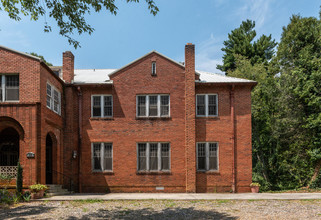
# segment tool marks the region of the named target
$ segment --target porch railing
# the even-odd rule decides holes
[[[11,178],[16,178],[17,176],[17,166],[0,166],[0,175],[9,176],[13,177]]]

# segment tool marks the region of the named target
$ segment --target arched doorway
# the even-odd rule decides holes
[[[46,184],[52,184],[53,182],[53,141],[51,135],[47,134],[46,139]]]
[[[8,167],[6,168],[2,168],[3,172],[7,172],[4,170],[6,169],[10,172],[11,169],[9,167],[17,166],[17,165],[19,158],[19,145],[20,137],[18,132],[12,127],[7,127],[0,132],[0,166],[3,167]],[[12,173],[7,173],[10,175]]]

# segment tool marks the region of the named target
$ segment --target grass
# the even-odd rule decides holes
[[[217,200],[216,202],[219,204],[223,204],[228,203],[231,201],[229,200]]]

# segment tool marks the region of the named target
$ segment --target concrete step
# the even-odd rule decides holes
[[[64,189],[63,190],[62,185],[51,184],[47,184],[48,188],[46,195],[48,196],[52,196],[65,195],[71,194],[71,192],[66,189]]]
[[[72,192],[66,191],[68,192],[61,192],[49,193],[45,194],[50,197],[53,196],[68,195],[73,194],[73,192]]]

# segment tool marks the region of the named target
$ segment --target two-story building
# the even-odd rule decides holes
[[[68,51],[63,53],[63,66],[49,67],[40,59],[24,53],[0,46],[0,173],[15,175],[17,162],[20,161],[24,169],[24,184],[28,185],[36,183],[51,184],[59,184],[80,192],[247,192],[252,179],[251,136],[251,90],[257,82],[195,70],[195,46],[188,43],[185,47],[185,63],[179,63],[155,51],[149,53],[119,69],[74,69],[74,55]]]

